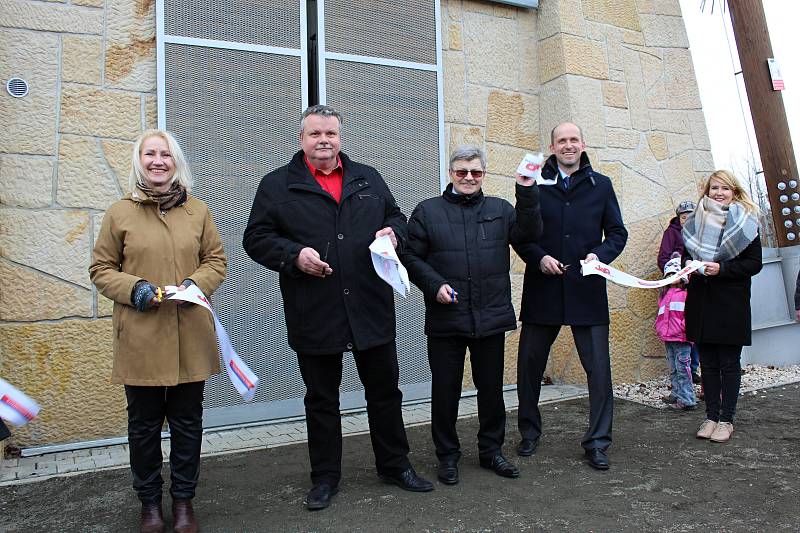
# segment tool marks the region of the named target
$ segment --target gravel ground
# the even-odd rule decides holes
[[[659,410],[625,400],[614,402],[614,441],[610,451],[611,469],[602,473],[586,466],[580,445],[590,407],[587,398],[542,405],[544,435],[535,456],[520,459],[513,451],[518,438],[515,412],[509,412],[506,454],[522,471],[520,479],[504,479],[478,466],[476,437],[478,418],[458,420],[463,456],[460,462],[461,482],[456,486],[437,485],[431,494],[410,493],[380,482],[375,473],[369,435],[348,436],[344,440],[342,485],[329,510],[307,512],[301,504],[309,487],[307,446],[302,444],[203,459],[195,508],[204,533],[324,533],[488,533],[545,532],[750,533],[797,532],[800,467],[800,389],[791,384],[740,399],[734,438],[722,445],[693,437],[703,418],[703,413]],[[137,532],[139,507],[132,490],[129,470],[119,469],[4,487],[0,491],[0,533],[60,532],[107,533]],[[435,480],[436,462],[428,424],[408,428],[412,461],[420,474]],[[171,521],[167,497],[167,521]]]
[[[759,390],[781,385],[800,382],[800,365],[794,365],[786,367],[776,367],[772,365],[745,365],[742,370],[741,395],[749,394],[756,395],[765,393]],[[614,386],[614,396],[660,409],[667,408],[667,404],[662,401],[662,397],[669,395],[671,387],[669,376],[664,376],[646,382],[630,384],[621,384]],[[700,385],[695,385],[695,394],[700,393]],[[796,389],[800,385],[795,385]]]

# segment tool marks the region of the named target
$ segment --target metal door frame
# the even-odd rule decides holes
[[[305,0],[298,0],[300,7],[299,23],[300,27],[300,49],[171,35],[165,33],[165,0],[156,0],[157,103],[158,127],[165,130],[167,117],[165,44],[174,44],[299,57],[301,64],[301,91],[302,105],[298,112],[298,116],[308,105],[309,74],[308,69],[308,32],[307,5]],[[439,186],[443,190],[447,182],[444,120],[440,6],[439,0],[435,0],[435,28],[436,64],[417,63],[364,56],[326,52],[324,45],[324,0],[318,0],[318,67],[320,103],[326,103],[326,59],[340,60],[398,67],[435,72],[437,77],[437,101],[440,175]],[[304,415],[303,397],[289,399],[204,409],[204,427],[214,427],[248,424],[295,417]],[[401,385],[405,402],[430,397],[430,382]],[[365,405],[363,388],[357,391],[341,393],[340,401],[342,410],[360,409]]]

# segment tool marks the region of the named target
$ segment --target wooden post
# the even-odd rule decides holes
[[[791,246],[800,244],[800,180],[781,92],[773,90],[767,59],[773,56],[766,18],[761,0],[733,0],[728,2],[734,34],[753,122],[779,247]],[[781,183],[785,188],[779,189]],[[789,238],[790,233],[795,239]],[[784,214],[787,207],[789,212]]]

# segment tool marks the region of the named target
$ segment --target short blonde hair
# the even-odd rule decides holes
[[[193,184],[191,172],[183,152],[175,138],[168,132],[164,130],[150,129],[143,132],[137,139],[134,144],[132,152],[132,161],[131,170],[129,178],[129,187],[131,192],[135,191],[137,183],[146,183],[146,173],[141,164],[141,154],[142,146],[145,140],[151,137],[157,136],[163,139],[166,143],[175,165],[175,171],[170,185],[176,181],[181,185],[189,192]]]
[[[754,203],[747,192],[743,189],[734,175],[730,171],[724,170],[716,170],[708,177],[704,185],[702,194],[700,201],[709,194],[711,181],[716,180],[729,187],[733,192],[733,201],[742,205],[749,212],[755,215],[760,215],[760,208]]]

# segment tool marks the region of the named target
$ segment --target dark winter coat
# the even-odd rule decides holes
[[[451,183],[441,196],[423,201],[416,207],[409,220],[409,239],[402,258],[411,279],[423,292],[426,306],[425,333],[432,336],[461,336],[481,338],[516,328],[516,318],[511,300],[509,244],[516,245],[534,240],[540,236],[542,227],[537,186],[516,186],[516,210],[507,200],[483,195],[482,191],[469,196],[453,194]],[[441,285],[448,283],[458,294],[458,303],[443,305],[435,300]]]
[[[677,251],[679,255],[683,255],[684,249],[684,243],[682,235],[682,228],[678,216],[672,218],[669,225],[663,234],[657,260],[660,272],[662,272],[666,263],[670,260],[673,253]]]
[[[556,185],[539,187],[544,232],[538,243],[519,246],[517,251],[526,263],[520,320],[524,323],[548,325],[600,325],[610,323],[605,279],[595,275],[583,277],[580,271],[580,261],[589,253],[595,253],[601,262],[609,264],[623,251],[628,235],[623,223],[619,205],[609,178],[594,171],[584,151],[581,156],[579,169],[571,175],[569,190],[565,190],[554,155],[549,157],[542,170],[543,179],[559,179]],[[547,254],[569,266],[564,275],[546,275],[540,271],[540,261]]]
[[[406,217],[402,214],[382,177],[374,168],[351,161],[344,153],[340,154],[343,167],[343,184],[340,204],[321,187],[311,174],[300,150],[288,164],[263,177],[256,194],[243,240],[244,249],[254,261],[279,273],[289,344],[296,352],[304,354],[333,354],[353,349],[363,350],[390,342],[395,338],[395,308],[391,287],[375,273],[368,248],[378,230],[391,226],[401,247],[407,238]],[[301,272],[293,263],[304,247],[314,248],[333,270],[333,274],[324,278],[314,277]]]
[[[687,338],[694,342],[743,346],[751,344],[751,312],[750,301],[752,276],[756,275],[762,268],[762,254],[760,238],[758,235],[738,256],[730,260],[720,262],[720,272],[715,276],[706,276],[696,273],[690,276],[685,311]],[[684,261],[692,258],[688,251],[683,256]]]

